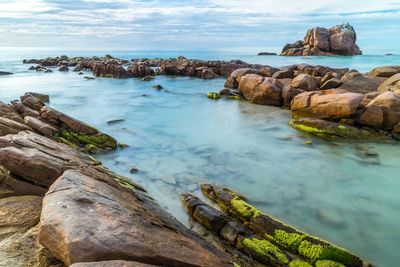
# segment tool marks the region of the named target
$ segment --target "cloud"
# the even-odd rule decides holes
[[[356,26],[361,41],[366,40],[371,33],[385,32],[389,35],[398,35],[398,27],[400,20],[400,2],[396,0],[367,1],[363,0],[308,0],[307,2],[295,0],[278,1],[274,0],[245,1],[237,0],[175,0],[171,1],[153,0],[36,0],[14,0],[0,3],[0,31],[4,37],[9,36],[14,38],[5,38],[7,46],[25,44],[24,39],[39,45],[48,43],[48,36],[52,38],[51,43],[58,43],[67,47],[91,42],[97,45],[108,46],[118,44],[132,48],[132,43],[141,48],[174,48],[178,49],[241,46],[280,46],[284,43],[301,38],[307,28],[317,26],[329,26],[348,21]]]

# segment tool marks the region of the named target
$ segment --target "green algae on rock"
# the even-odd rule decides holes
[[[314,267],[311,264],[305,261],[299,260],[295,259],[297,260],[294,260],[289,263],[289,267]]]
[[[240,246],[241,247],[252,256],[262,261],[263,262],[267,262],[271,264],[279,266],[283,264],[289,264],[289,259],[287,255],[275,245],[270,242],[271,241],[261,239],[253,238],[244,238],[238,241]]]
[[[217,100],[221,98],[220,94],[216,92],[209,92],[207,95],[208,98],[210,99]]]
[[[292,120],[289,124],[294,128],[301,131],[306,132],[321,138],[330,139],[336,139],[340,138],[362,140],[367,140],[382,141],[390,139],[386,133],[380,131],[376,131],[368,128],[359,128],[352,126],[320,119],[306,118],[296,119]]]
[[[66,130],[63,130],[58,133],[57,133],[55,137],[58,138],[62,138],[61,141],[65,140],[69,142],[70,143],[80,146],[87,146],[89,145],[93,150],[93,147],[97,147],[101,149],[112,150],[117,148],[117,142],[115,139],[108,135],[104,134],[101,133],[92,135],[79,133],[74,132]]]
[[[320,260],[315,263],[315,267],[346,267],[346,266],[340,263],[330,260]]]

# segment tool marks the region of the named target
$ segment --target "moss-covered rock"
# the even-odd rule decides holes
[[[246,220],[250,220],[253,216],[258,216],[260,213],[260,211],[254,207],[250,205],[241,199],[237,196],[236,196],[231,200],[230,205],[231,203],[231,212],[237,213],[238,215]]]
[[[244,238],[239,240],[240,244],[238,246],[243,249],[249,254],[259,260],[265,263],[275,266],[280,266],[289,264],[290,260],[286,254],[274,244],[267,240],[254,238]]]
[[[210,99],[217,100],[221,98],[220,94],[216,92],[209,92],[207,95],[208,98]]]
[[[314,267],[311,264],[305,261],[299,260],[295,259],[297,260],[294,260],[289,263],[289,267]]]
[[[115,139],[108,135],[100,133],[99,134],[91,135],[79,133],[77,133],[70,131],[64,130],[58,133],[57,133],[55,137],[59,139],[59,138],[63,138],[59,140],[65,140],[78,146],[83,147],[87,146],[100,148],[103,149],[109,149],[107,150],[116,149],[117,147],[117,142]]]
[[[315,263],[315,267],[346,267],[346,266],[340,263],[334,261],[328,260],[320,260]]]
[[[329,139],[335,139],[342,138],[362,140],[375,140],[377,141],[388,140],[388,136],[384,133],[379,131],[375,131],[371,129],[363,128],[358,128],[353,126],[332,122],[320,119],[302,118],[304,119],[296,119],[292,120],[289,124],[294,128],[301,131],[309,133],[322,138]]]
[[[306,234],[293,233],[289,233],[283,230],[275,230],[275,234],[273,237],[274,241],[284,248],[296,253],[302,241],[306,238]]]

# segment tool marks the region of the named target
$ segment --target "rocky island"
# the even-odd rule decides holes
[[[362,53],[360,49],[356,43],[357,37],[355,30],[349,23],[338,25],[329,29],[321,27],[312,28],[308,30],[303,40],[299,40],[292,44],[286,44],[282,50],[280,56],[329,56],[340,55],[344,56],[361,55]]]

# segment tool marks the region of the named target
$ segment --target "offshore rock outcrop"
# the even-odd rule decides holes
[[[286,44],[282,50],[281,56],[326,56],[341,55],[346,56],[359,55],[363,54],[356,43],[357,36],[354,29],[350,24],[346,23],[347,24],[338,25],[328,29],[321,27],[312,28],[308,30],[303,40],[300,40],[292,44]]]
[[[233,266],[232,258],[215,248],[186,228],[161,208],[147,193],[142,187],[110,171],[89,155],[80,151],[74,146],[59,137],[53,137],[32,128],[26,129],[13,128],[11,132],[2,132],[0,138],[0,211],[2,215],[0,219],[0,265],[11,266],[23,266],[60,267],[80,263],[84,266],[124,266],[125,262],[131,262],[133,266]],[[60,129],[64,129],[73,134],[83,134],[74,130],[82,131],[86,136],[99,135],[98,131],[88,125],[51,108],[30,94],[23,96],[20,104],[38,112],[36,119]],[[24,126],[24,118],[13,106],[2,103],[0,117]],[[46,108],[46,116],[41,116]]]
[[[219,210],[204,202],[194,195],[187,193],[180,194],[184,206],[190,215],[199,223],[209,230],[216,234],[227,243],[268,266],[288,267],[299,266],[307,267],[312,266],[343,266],[354,267],[371,266],[358,257],[342,248],[298,230],[273,218],[247,203],[245,197],[229,189],[210,184],[203,184],[200,186],[203,194],[210,199],[212,203],[219,207]]]

